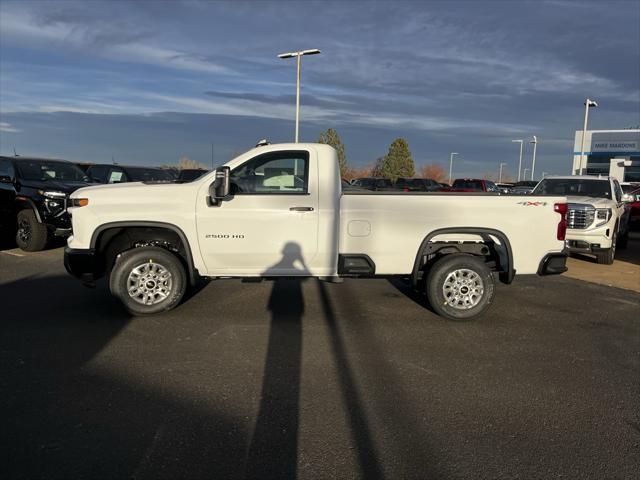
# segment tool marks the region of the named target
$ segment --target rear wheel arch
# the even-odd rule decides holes
[[[90,247],[102,256],[104,260],[105,270],[108,272],[118,254],[124,251],[143,246],[158,246],[172,252],[183,262],[192,285],[196,283],[198,275],[194,263],[190,245],[184,232],[176,225],[163,222],[143,221],[128,221],[124,222],[113,222],[101,225],[93,231]]]
[[[478,227],[449,227],[431,231],[422,241],[416,255],[411,277],[413,285],[417,287],[419,280],[419,276],[425,265],[424,258],[427,247],[434,238],[439,235],[450,234],[471,234],[480,236],[485,243],[493,243],[495,247],[495,257],[496,265],[500,274],[500,280],[504,283],[508,284],[512,282],[515,275],[515,271],[513,267],[513,255],[511,246],[507,236],[501,231],[495,229]],[[498,239],[500,243],[499,245],[492,241],[490,237],[494,237]]]

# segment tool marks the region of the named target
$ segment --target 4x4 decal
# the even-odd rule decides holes
[[[524,201],[520,202],[517,202],[517,204],[524,206],[546,206],[547,204],[547,202],[535,201]]]

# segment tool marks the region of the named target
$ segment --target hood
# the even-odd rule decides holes
[[[39,190],[46,190],[63,192],[69,194],[80,188],[86,187],[92,184],[87,182],[75,181],[62,181],[51,179],[53,180],[26,180],[22,182],[22,186]]]
[[[591,197],[587,196],[567,196],[568,203],[572,203],[587,204],[592,205],[596,208],[611,208],[612,200],[604,198]]]

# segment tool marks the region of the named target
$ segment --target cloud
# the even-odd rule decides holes
[[[0,122],[0,132],[11,133],[16,133],[21,132],[21,130],[14,127],[9,123],[5,122]]]

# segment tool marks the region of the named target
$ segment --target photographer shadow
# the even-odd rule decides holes
[[[300,246],[290,241],[283,247],[281,260],[261,274],[265,277],[287,274],[292,277],[275,278],[267,307],[271,314],[270,330],[264,369],[259,410],[246,462],[246,478],[268,478],[289,479],[296,478],[300,400],[301,363],[302,347],[302,319],[305,309],[301,283],[311,274],[305,264]]]

